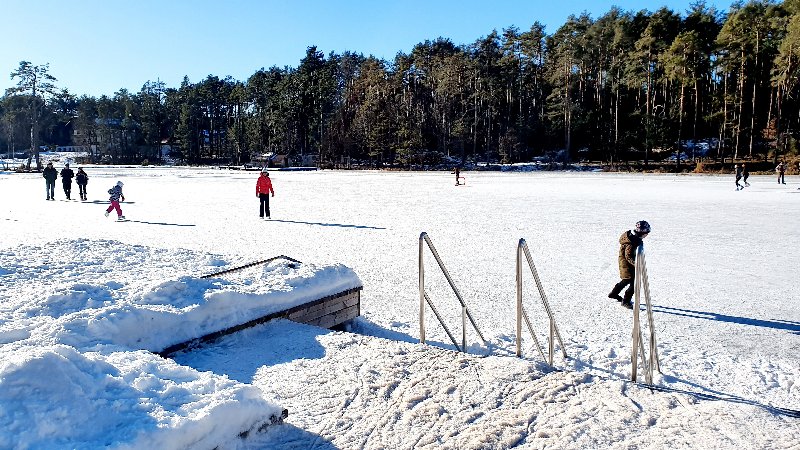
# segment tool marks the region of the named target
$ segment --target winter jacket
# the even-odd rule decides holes
[[[44,169],[42,173],[47,182],[54,183],[58,175],[58,173],[55,168],[51,167],[48,167]]]
[[[115,186],[108,190],[108,192],[110,196],[109,200],[118,202],[122,197],[124,201],[124,196],[122,193],[122,189],[120,186],[116,185]]]
[[[65,168],[61,170],[60,175],[62,179],[62,183],[67,184],[71,184],[72,182],[72,178],[74,177],[74,173],[71,169],[67,168]]]
[[[87,185],[88,183],[88,175],[83,170],[79,170],[76,175],[75,177],[76,179],[76,183],[79,185]]]
[[[272,193],[274,196],[274,191],[272,185],[271,179],[267,176],[260,176],[257,182],[256,191],[257,195],[263,194],[267,194]]]
[[[620,279],[630,279],[634,278],[635,272],[635,261],[637,249],[642,243],[642,239],[631,231],[626,231],[619,238],[620,247],[618,259],[619,263]]]

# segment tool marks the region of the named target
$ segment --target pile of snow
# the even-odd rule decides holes
[[[207,273],[232,266],[217,256],[126,245],[118,241],[64,240],[45,246],[24,246],[0,252],[0,273],[4,281],[0,289],[0,356],[0,448],[58,447],[99,448],[113,444],[141,448],[212,448],[279,418],[283,408],[266,399],[258,388],[209,372],[201,372],[155,355],[155,351],[362,284],[353,271],[341,265],[322,266],[278,260],[238,272],[207,278],[189,274],[165,281],[155,278],[178,272],[192,273],[198,261],[205,261]]]

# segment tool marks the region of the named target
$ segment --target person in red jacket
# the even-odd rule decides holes
[[[258,179],[256,189],[256,195],[260,200],[260,217],[269,219],[270,217],[269,197],[270,193],[274,198],[274,192],[269,174],[267,170],[262,170],[261,175]]]

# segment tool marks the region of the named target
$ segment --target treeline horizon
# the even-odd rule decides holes
[[[123,163],[158,162],[161,143],[170,143],[177,156],[190,163],[215,162],[241,164],[269,152],[296,158],[312,155],[319,164],[338,164],[351,159],[403,166],[472,160],[506,163],[525,162],[544,155],[567,161],[585,159],[615,163],[660,160],[673,153],[679,166],[683,155],[698,156],[686,141],[713,143],[702,156],[715,159],[777,159],[798,153],[795,143],[800,124],[797,80],[800,67],[800,0],[738,2],[724,13],[697,1],[683,16],[665,7],[655,11],[625,11],[615,7],[595,20],[586,13],[572,16],[550,35],[538,20],[525,32],[511,26],[460,46],[444,37],[419,43],[408,53],[400,52],[390,61],[352,52],[325,54],[311,45],[297,67],[260,69],[244,81],[210,75],[194,84],[186,76],[178,88],[149,80],[137,94],[122,88],[111,96],[75,96],[57,86],[47,64],[36,66],[24,60],[11,76],[18,84],[0,99],[0,153],[30,149],[38,164],[39,145],[95,145],[97,152],[91,158]]]

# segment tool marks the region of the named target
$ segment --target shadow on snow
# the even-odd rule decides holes
[[[387,229],[382,227],[376,227],[360,225],[339,224],[333,223],[324,223],[312,222],[298,221],[277,219],[273,219],[270,221],[288,223],[304,224],[311,225],[328,226],[350,228],[372,229],[381,230]]]

